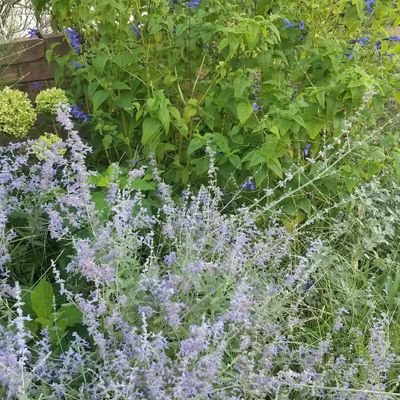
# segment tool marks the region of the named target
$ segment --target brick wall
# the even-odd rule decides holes
[[[39,87],[49,87],[53,85],[54,81],[55,64],[47,62],[46,55],[46,50],[50,48],[53,44],[58,43],[53,52],[60,55],[64,54],[69,48],[62,35],[55,35],[46,37],[42,39],[24,39],[12,42],[0,44],[0,82],[1,86],[7,85],[15,87],[27,92],[32,99],[36,96]]]

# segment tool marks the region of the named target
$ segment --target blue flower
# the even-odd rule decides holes
[[[387,39],[387,40],[394,41],[400,41],[400,36],[389,36]]]
[[[315,284],[315,282],[311,279],[309,280],[305,283],[304,288],[306,291],[312,288]]]
[[[288,19],[286,18],[281,21],[284,23],[284,28],[286,29],[295,27],[295,25]]]
[[[83,66],[82,64],[74,60],[70,62],[72,63],[71,64],[77,69],[82,68]]]
[[[348,41],[352,44],[358,44],[363,47],[368,43],[369,39],[368,37],[363,37],[359,38],[352,40]]]
[[[252,107],[253,111],[256,112],[260,111],[262,108],[262,107],[255,102],[253,102]]]
[[[309,151],[312,145],[309,143],[307,143],[304,148],[303,151],[305,157],[308,157],[309,153]]]
[[[201,0],[190,0],[188,3],[188,7],[192,9],[194,9],[198,7],[199,7]]]
[[[381,46],[381,41],[377,41],[375,44],[376,50],[379,51],[381,50],[382,44]]]
[[[245,183],[244,183],[239,187],[246,191],[254,191],[255,189],[255,185],[252,179],[250,179]]]
[[[373,9],[373,5],[375,4],[375,0],[365,0],[366,7],[367,13],[372,14],[374,10]]]
[[[129,30],[130,28],[131,32],[135,34],[137,39],[139,39],[141,36],[140,26],[138,22],[137,24],[131,25],[130,24]]]
[[[28,31],[28,37],[31,38],[39,38],[40,36],[38,29],[34,28],[29,28]]]
[[[38,81],[35,81],[31,83],[32,88],[36,90],[40,90],[44,87],[43,86],[42,82]]]
[[[81,50],[80,46],[81,46],[80,36],[78,32],[71,28],[67,28],[66,30],[65,28],[65,33],[70,42],[70,43],[72,47],[76,53],[80,54]]]
[[[300,30],[304,30],[305,29],[305,25],[303,20],[301,20],[298,26],[298,27]]]
[[[85,123],[85,122],[89,121],[89,116],[84,112],[83,111],[79,105],[72,105],[71,108],[71,114],[73,117],[74,118],[80,120]]]

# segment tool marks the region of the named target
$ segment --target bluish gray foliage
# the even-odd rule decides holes
[[[294,257],[291,253],[292,236],[284,229],[273,224],[267,229],[258,228],[248,208],[239,209],[233,214],[222,214],[221,193],[214,183],[194,194],[189,191],[183,193],[178,203],[172,200],[169,187],[160,180],[155,164],[151,166],[162,203],[158,213],[152,216],[143,205],[143,194],[131,189],[130,183],[144,174],[144,168],[131,170],[126,186],[111,184],[106,198],[107,216],[94,204],[85,157],[90,149],[82,143],[71,121],[70,108],[59,110],[58,119],[68,133],[68,139],[44,150],[47,157],[37,160],[34,142],[14,144],[0,150],[0,270],[2,274],[0,299],[14,306],[6,324],[0,326],[0,384],[7,399],[45,397],[95,399],[287,399],[390,399],[391,385],[387,375],[398,358],[392,351],[387,333],[388,320],[385,314],[376,318],[368,331],[356,333],[365,336],[367,353],[340,344],[347,332],[348,309],[339,309],[336,321],[324,336],[311,341],[300,340],[300,332],[308,322],[302,306],[315,287],[313,279],[322,265],[323,243],[315,239],[303,256]],[[15,234],[7,228],[8,215],[38,196],[43,196],[43,211],[48,217],[48,232],[54,240],[71,239],[75,252],[66,269],[71,276],[77,276],[86,282],[85,294],[76,292],[62,279],[55,259],[53,265],[54,280],[61,294],[80,308],[87,333],[86,338],[74,331],[68,349],[61,351],[51,344],[46,329],[34,341],[26,323],[30,318],[22,312],[23,301],[18,283],[11,285],[6,271],[13,266],[9,251]],[[215,166],[210,167],[212,179]]]

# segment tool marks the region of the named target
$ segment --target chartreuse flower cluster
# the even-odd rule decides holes
[[[49,88],[40,92],[37,96],[35,101],[36,103],[36,108],[38,112],[53,114],[56,114],[58,108],[62,105],[69,104],[69,100],[64,90],[63,89],[52,87],[54,88]]]
[[[17,137],[22,137],[26,136],[36,120],[36,113],[26,93],[6,87],[0,91],[0,133],[3,133]]]
[[[46,157],[46,152],[50,151],[54,151],[54,147],[58,149],[56,151],[58,155],[64,155],[66,151],[61,145],[62,143],[62,139],[54,133],[45,133],[37,139],[32,147],[33,152],[39,160],[44,160]]]

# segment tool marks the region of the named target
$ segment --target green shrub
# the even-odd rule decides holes
[[[346,144],[347,136],[362,135],[378,123],[399,81],[396,66],[396,36],[390,36],[398,8],[390,2],[379,1],[368,6],[362,1],[317,2],[235,1],[201,0],[198,7],[190,2],[161,0],[151,2],[136,0],[118,0],[112,10],[106,0],[64,2],[49,0],[48,5],[58,28],[65,28],[72,50],[68,56],[55,58],[59,65],[58,78],[71,78],[72,90],[77,99],[84,99],[93,116],[92,125],[93,145],[104,150],[109,161],[131,158],[137,153],[143,158],[153,152],[164,172],[162,177],[179,188],[190,182],[196,185],[206,181],[208,160],[204,150],[208,142],[217,153],[217,165],[220,177],[230,190],[251,179],[257,189],[271,187],[296,169],[302,172],[287,186],[292,190],[313,179],[325,147],[332,146],[331,152],[339,152]],[[316,203],[349,191],[382,166],[384,161],[382,157],[360,165],[351,161],[338,164],[329,178],[313,181],[312,193],[299,191],[295,205],[287,203],[287,211],[303,218]],[[365,149],[369,155],[378,149]]]

